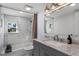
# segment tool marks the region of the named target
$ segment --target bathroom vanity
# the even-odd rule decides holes
[[[39,40],[41,39],[37,39],[35,40],[34,41],[34,45],[33,43],[34,47],[33,54],[35,56],[78,56],[79,54],[79,45],[75,44],[68,44],[64,42],[59,42],[51,40],[41,40],[43,39]]]

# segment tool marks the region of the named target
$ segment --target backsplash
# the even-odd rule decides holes
[[[63,42],[67,42],[67,39],[68,35],[66,34],[53,34],[55,35],[51,34],[52,35],[48,34],[44,36],[46,37],[44,38],[50,39],[48,40],[53,40]],[[72,44],[79,44],[79,35],[75,34],[72,34],[71,38],[72,36]]]

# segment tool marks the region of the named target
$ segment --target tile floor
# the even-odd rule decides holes
[[[32,50],[26,50],[23,49],[16,51],[4,54],[0,55],[3,56],[32,56]]]

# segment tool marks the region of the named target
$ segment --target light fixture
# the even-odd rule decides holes
[[[55,6],[52,6],[51,9],[55,9]]]
[[[77,4],[73,3],[71,4],[69,5],[71,6],[75,6]]]
[[[20,11],[19,13],[21,13],[21,14],[25,12]]]
[[[50,11],[46,9],[45,11],[47,12]]]
[[[70,5],[70,3],[50,3],[52,4],[47,4],[45,8],[45,13],[51,13],[61,9],[65,7],[66,6]],[[74,6],[76,4],[71,5]]]
[[[50,16],[49,12],[47,15],[46,13],[46,16]]]
[[[33,8],[31,6],[27,6],[26,4],[25,9],[25,10],[29,11]]]

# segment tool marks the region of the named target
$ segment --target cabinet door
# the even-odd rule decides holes
[[[39,42],[40,46],[40,55],[47,56],[68,56],[68,55],[55,49],[50,47],[40,43]]]
[[[34,41],[33,42],[33,47],[34,45],[33,52],[34,57],[35,56],[39,56],[39,46],[38,42]]]
[[[41,45],[40,48],[40,56],[56,56],[55,52],[54,54],[52,49],[52,52],[47,46]]]
[[[34,56],[68,56],[68,55],[55,49],[45,45],[39,42],[35,41],[34,44]]]
[[[40,46],[40,54],[39,52],[40,56],[51,56],[50,52],[46,52],[48,51],[44,49],[46,48],[41,48]]]
[[[39,55],[40,53],[40,56],[45,56],[45,52],[41,47],[39,51],[40,51]]]

